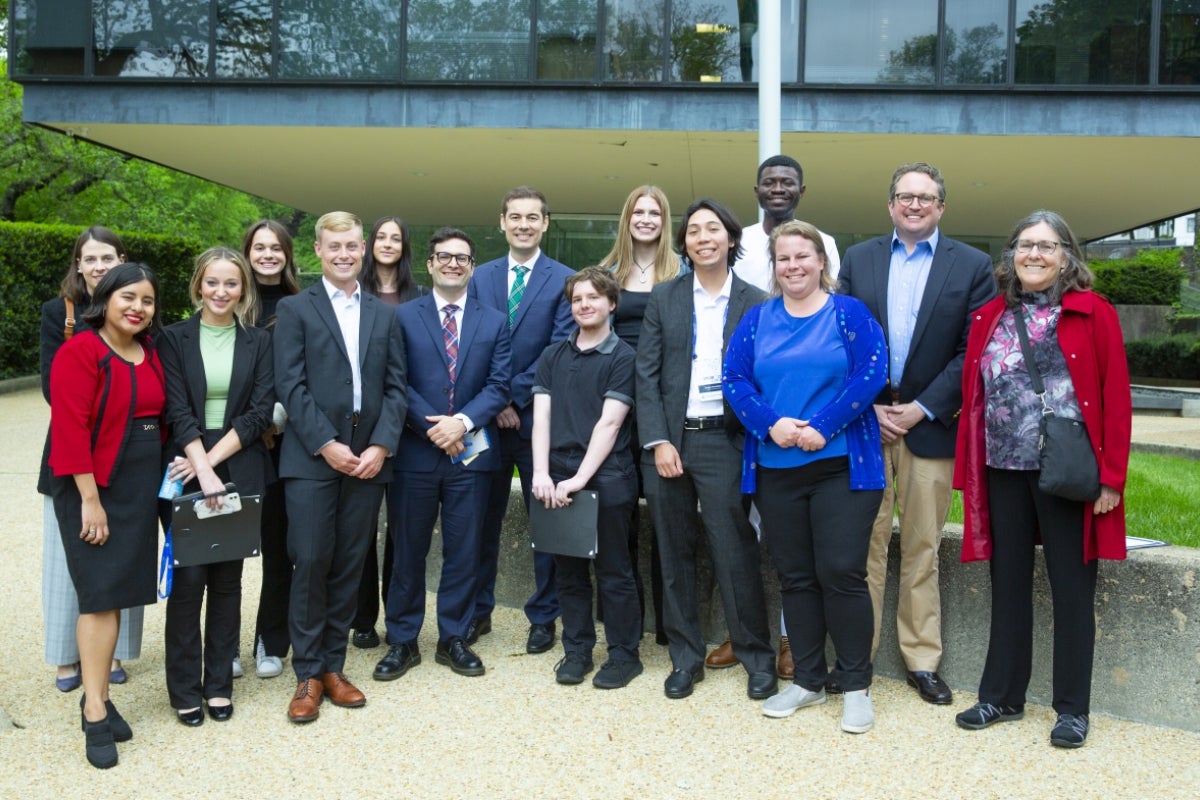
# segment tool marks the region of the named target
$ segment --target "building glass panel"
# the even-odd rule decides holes
[[[270,76],[272,60],[271,42],[273,17],[272,0],[218,0],[216,12],[215,71],[218,77],[247,78],[264,78]]]
[[[1162,10],[1159,82],[1164,85],[1191,85],[1200,84],[1200,0],[1164,0]]]
[[[947,3],[945,12],[944,69],[943,83],[954,85],[997,84],[1006,82],[1007,58],[1008,3],[998,3],[993,0],[959,0]]]
[[[208,77],[209,38],[208,4],[169,3],[162,0],[96,0],[93,5],[93,21],[96,76],[172,78],[195,78]]]
[[[605,79],[618,81],[657,82],[663,80],[663,41],[665,26],[665,0],[607,0],[605,7],[606,33],[604,48]]]
[[[741,63],[741,19],[738,0],[673,0],[672,5],[672,19],[670,33],[670,79],[676,81],[699,82],[737,82],[742,80]],[[757,10],[754,3],[740,3],[743,13],[754,18],[752,24],[757,27]]]
[[[1149,80],[1149,60],[1151,0],[1017,0],[1016,9],[1015,81],[1019,84],[1085,85],[1090,84],[1119,85],[1147,84]]]
[[[48,75],[82,75],[84,71],[85,53],[89,38],[88,26],[89,4],[86,0],[15,0],[11,4],[11,27],[10,34],[13,44],[13,59],[10,67],[13,74]]]
[[[938,0],[808,0],[807,9],[804,79],[806,83],[903,84],[930,84],[934,82],[936,66]]]
[[[758,79],[759,44],[762,32],[758,23],[757,11],[760,4],[757,0],[738,0],[739,22],[739,64],[742,80],[755,83]],[[798,68],[800,17],[799,0],[782,0],[780,12],[781,64],[781,82],[792,83],[798,80]]]
[[[408,7],[407,78],[416,80],[468,81],[485,80],[500,81],[525,80],[529,79],[531,8],[529,0],[410,0]]]
[[[400,3],[395,0],[279,0],[279,25],[278,76],[284,78],[394,78],[400,75]]]
[[[597,49],[597,18],[600,4],[586,0],[538,0],[537,29],[537,78],[545,80],[592,80],[596,77]]]

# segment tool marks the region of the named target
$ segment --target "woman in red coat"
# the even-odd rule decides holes
[[[1124,490],[1131,436],[1131,393],[1124,346],[1116,312],[1106,299],[1090,290],[1094,279],[1066,222],[1055,212],[1037,211],[1020,221],[1009,238],[996,274],[1001,295],[974,313],[963,370],[963,404],[958,434],[954,486],[963,490],[964,522],[962,561],[990,560],[992,611],[989,647],[976,705],[956,716],[959,726],[972,730],[1023,717],[1032,659],[1032,579],[1035,543],[1042,543],[1053,600],[1054,631],[1053,706],[1058,715],[1050,742],[1059,747],[1082,747],[1087,736],[1095,632],[1094,603],[1098,558],[1125,558]],[[1083,420],[1099,467],[1100,497],[1093,502],[1077,502],[1043,492],[1039,487],[1038,435],[1043,403],[1034,392],[1019,341],[1014,314],[1024,314],[1031,348],[1045,388],[1044,400],[1059,417]]]

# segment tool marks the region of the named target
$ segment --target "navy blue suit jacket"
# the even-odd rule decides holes
[[[565,281],[573,274],[573,270],[541,253],[528,276],[526,288],[510,332],[512,351],[512,374],[508,398],[521,417],[519,436],[530,439],[532,428],[532,387],[540,355],[549,344],[566,338],[574,328],[570,307],[563,293]],[[508,281],[508,254],[479,266],[472,277],[471,292],[483,304],[504,314],[507,323]]]
[[[432,426],[425,417],[447,414],[450,382],[440,314],[433,296],[427,295],[397,307],[397,317],[404,336],[409,378],[407,415],[394,466],[399,471],[429,472],[446,454],[428,439],[427,432]],[[485,427],[493,447],[485,451],[464,468],[488,472],[499,467],[498,438],[495,417],[508,403],[511,366],[511,349],[506,315],[484,305],[476,298],[467,296],[464,303],[454,388],[455,405],[452,412],[465,414],[478,427]]]

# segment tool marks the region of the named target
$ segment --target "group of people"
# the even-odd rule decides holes
[[[499,219],[509,252],[477,267],[475,243],[462,229],[440,228],[425,255],[432,288],[414,283],[409,228],[397,217],[381,218],[367,237],[355,215],[332,211],[315,224],[322,280],[301,291],[287,229],[265,220],[247,230],[241,251],[215,247],[198,256],[190,288],[196,314],[160,331],[157,279],[148,266],[130,263],[116,235],[97,226],[81,234],[61,296],[43,307],[42,364],[52,423],[40,488],[48,495],[44,567],[47,648],[64,692],[82,683],[81,712],[89,763],[110,768],[132,732],[108,697],[122,659],[139,655],[141,606],[154,602],[159,483],[164,473],[219,509],[229,485],[262,499],[262,589],[253,644],[257,675],[279,676],[290,647],[297,684],[286,713],[297,724],[317,719],[323,699],[350,709],[367,701],[344,673],[347,645],[379,647],[375,624],[382,603],[387,647],[372,678],[391,682],[420,664],[428,550],[439,519],[443,544],[435,660],[461,676],[485,674],[474,645],[492,630],[500,540],[516,469],[525,505],[567,506],[585,489],[597,493],[597,545],[592,558],[533,550],[527,653],[551,651],[562,627],[557,682],[620,689],[643,672],[639,651],[647,605],[638,562],[638,497],[644,495],[653,523],[651,583],[656,635],[670,650],[665,696],[687,698],[709,668],[743,665],[749,696],[774,718],[843,694],[842,730],[862,734],[875,724],[870,691],[895,514],[899,511],[900,570],[897,634],[910,685],[930,704],[953,702],[942,677],[937,553],[953,486],[964,490],[964,560],[991,559],[993,616],[979,703],[956,717],[971,730],[1022,717],[1032,658],[1032,560],[1035,543],[1043,543],[1055,602],[1054,745],[1079,746],[1087,739],[1097,558],[1124,557],[1123,492],[1130,434],[1129,383],[1115,311],[1097,294],[1074,237],[1059,215],[1041,210],[1016,225],[995,271],[987,255],[938,232],[947,192],[940,171],[924,162],[899,166],[887,192],[893,232],[838,252],[832,238],[794,216],[806,186],[796,160],[776,155],[759,166],[755,189],[764,221],[744,229],[725,205],[706,198],[691,203],[673,234],[669,200],[653,185],[634,189],[622,210],[613,251],[597,266],[573,271],[541,251],[550,216],[545,196],[525,185],[504,195]],[[238,674],[242,561],[176,568],[165,623],[169,703],[188,727],[232,717],[232,679]],[[1038,488],[1039,400],[1086,425],[1103,486],[1093,503],[1062,499]],[[707,540],[730,639],[709,654],[701,631],[696,571],[700,536]],[[760,540],[779,573],[782,601],[780,649],[772,647],[760,566]],[[1015,335],[1014,314],[1026,318],[1046,390],[1036,396]],[[377,523],[381,503],[388,509],[381,585],[377,572]],[[597,618],[605,625],[606,658],[596,670]],[[824,655],[827,636],[837,655],[831,671]]]

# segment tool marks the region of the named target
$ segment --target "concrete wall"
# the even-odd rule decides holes
[[[1092,710],[1138,721],[1200,732],[1200,565],[1200,550],[1169,547],[1134,551],[1125,562],[1101,561],[1096,601],[1097,639],[1093,677]],[[986,654],[990,613],[990,586],[987,563],[960,564],[961,532],[952,526],[945,532],[940,562],[942,592],[944,655],[940,673],[952,688],[976,692]],[[528,542],[526,513],[514,491],[502,539],[496,595],[499,603],[520,608],[532,591],[532,557]],[[1039,550],[1035,580],[1035,631],[1033,672],[1028,701],[1048,705],[1051,699],[1052,625],[1050,595]],[[892,546],[881,643],[875,664],[877,674],[900,679],[906,673],[897,651],[895,629],[897,546]],[[700,596],[707,599],[700,612],[707,640],[714,643],[725,639],[724,619],[711,571],[704,562],[698,572]],[[777,634],[779,618],[779,585],[776,573],[764,553],[763,572],[773,633]],[[641,569],[649,596],[649,515],[642,510]],[[440,571],[440,542],[433,542],[427,572],[428,587],[436,587]],[[653,619],[648,608],[646,630],[653,632]]]
[[[1142,305],[1115,305],[1125,342],[1141,339],[1169,335],[1172,331],[1168,317],[1172,309],[1168,306]]]

